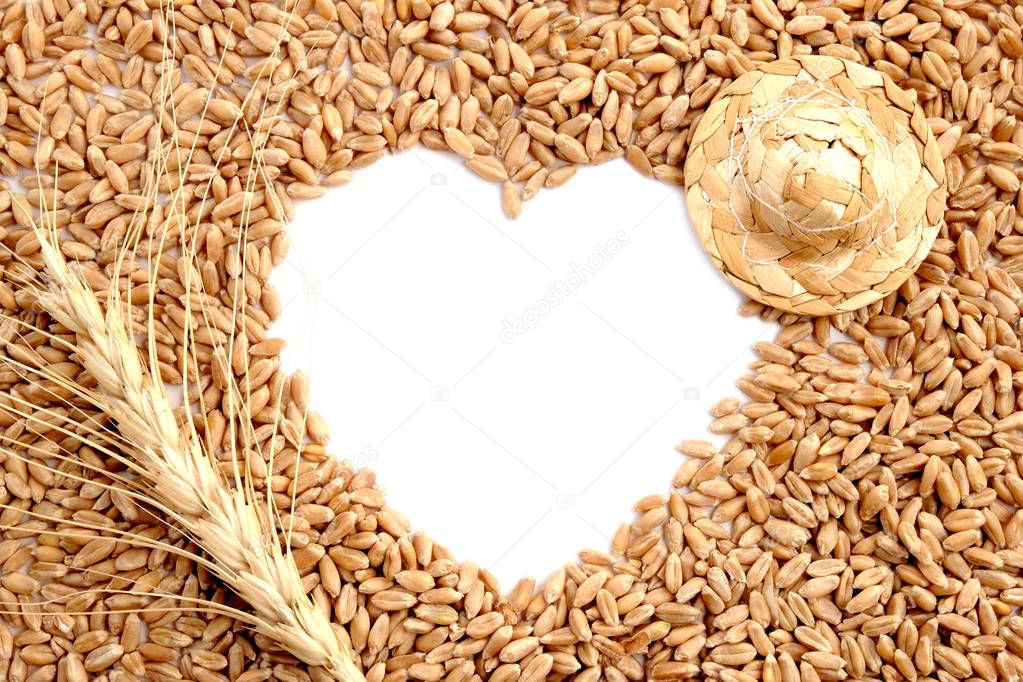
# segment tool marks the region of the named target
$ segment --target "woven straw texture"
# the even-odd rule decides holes
[[[898,288],[927,255],[942,223],[946,197],[944,164],[934,136],[914,97],[898,87],[887,75],[855,63],[826,56],[802,56],[774,61],[742,76],[723,89],[696,127],[685,167],[688,210],[701,241],[717,267],[747,296],[779,309],[814,316],[851,311],[876,301]]]

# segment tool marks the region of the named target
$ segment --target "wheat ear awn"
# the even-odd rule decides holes
[[[282,550],[269,514],[247,493],[228,486],[194,436],[179,430],[171,402],[161,383],[147,370],[133,341],[116,292],[112,290],[105,314],[94,292],[70,267],[46,231],[37,227],[47,286],[39,291],[39,305],[77,336],[76,350],[84,367],[95,377],[101,396],[124,439],[133,445],[130,467],[156,505],[208,552],[219,578],[249,604],[256,617],[255,630],[275,641],[305,663],[323,668],[334,679],[343,682],[361,682],[365,679],[354,662],[348,644],[336,633],[325,614],[307,597],[290,554]]]

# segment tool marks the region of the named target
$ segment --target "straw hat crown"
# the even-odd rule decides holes
[[[913,97],[897,87],[886,75],[857,64],[826,56],[805,56],[774,61],[742,76],[725,88],[698,123],[685,169],[687,200],[696,231],[717,266],[748,296],[777,308],[809,315],[822,315],[854,310],[894,291],[926,256],[941,226],[945,200],[944,166],[935,139]]]

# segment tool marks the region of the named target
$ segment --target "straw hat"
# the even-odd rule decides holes
[[[912,95],[902,90],[885,74],[845,60],[823,56],[801,56],[774,61],[745,74],[724,88],[702,117],[694,133],[685,167],[688,208],[697,233],[716,266],[747,296],[774,307],[806,315],[826,315],[858,309],[896,290],[926,257],[942,223],[946,193],[943,160],[925,116]]]

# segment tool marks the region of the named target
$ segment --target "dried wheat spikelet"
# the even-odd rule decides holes
[[[34,227],[40,248],[45,285],[35,287],[40,307],[77,336],[76,344],[69,346],[98,384],[91,398],[118,426],[117,446],[127,453],[122,459],[135,479],[119,478],[127,494],[155,508],[205,550],[210,559],[203,564],[250,606],[254,615],[249,619],[256,631],[273,640],[303,662],[323,668],[329,678],[341,682],[363,682],[365,678],[354,661],[349,645],[332,626],[329,619],[307,596],[291,554],[282,547],[269,509],[246,485],[230,486],[202,446],[198,433],[178,426],[171,401],[162,383],[147,369],[131,337],[119,294],[113,289],[104,308],[83,278],[71,268],[60,251],[54,230]],[[63,382],[71,392],[85,396],[87,391],[69,382]],[[43,367],[37,370],[41,378],[62,382]]]
[[[774,61],[745,74],[724,88],[697,125],[685,167],[688,209],[701,242],[717,266],[735,286],[752,299],[780,309],[806,315],[826,315],[857,310],[895,291],[926,257],[942,223],[946,192],[943,159],[923,112],[914,99],[882,72],[834,57],[802,56]]]

